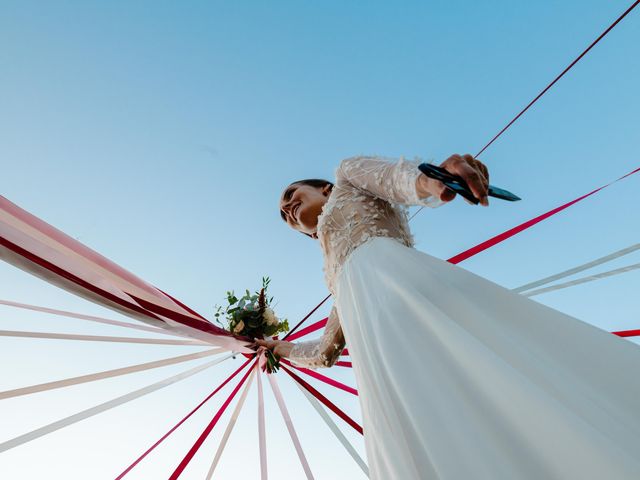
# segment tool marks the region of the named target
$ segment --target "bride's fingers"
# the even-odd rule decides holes
[[[476,198],[482,200],[487,194],[487,188],[484,177],[478,169],[467,163],[462,165],[460,169],[459,174],[467,184]]]
[[[440,184],[441,189],[439,193],[439,196],[440,200],[447,202],[452,200],[456,197],[457,193],[447,187],[441,182],[439,182]]]
[[[460,176],[469,187],[474,196],[484,204],[486,201],[486,196],[488,192],[488,187],[485,183],[485,179],[480,169],[476,164],[477,161],[469,154],[462,156],[456,154],[449,157],[441,166],[451,173]]]
[[[262,340],[256,340],[254,344],[255,345],[258,347],[262,347],[269,348],[269,346],[266,341]]]

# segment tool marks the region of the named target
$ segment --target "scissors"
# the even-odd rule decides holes
[[[459,194],[471,202],[476,205],[480,202],[474,195],[466,182],[460,176],[452,174],[442,167],[427,163],[421,163],[418,167],[420,171],[429,177],[441,181],[446,187]],[[488,187],[488,195],[493,197],[511,201],[521,200],[521,198],[506,190],[490,185]]]

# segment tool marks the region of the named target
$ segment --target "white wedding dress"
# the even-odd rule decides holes
[[[356,157],[344,160],[336,171],[336,183],[318,221],[318,234],[325,258],[325,278],[335,301],[321,339],[296,343],[289,357],[294,363],[312,368],[333,366],[346,343],[352,360],[362,411],[365,446],[372,480],[555,480],[640,480],[640,348],[633,343],[514,292],[451,263],[414,249],[404,205],[440,206],[444,203],[433,197],[418,199],[415,182],[420,173],[415,162],[374,157]]]

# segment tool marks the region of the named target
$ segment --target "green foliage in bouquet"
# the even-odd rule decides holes
[[[289,330],[288,319],[278,319],[270,306],[273,297],[267,299],[266,292],[270,281],[269,277],[262,277],[262,289],[251,294],[248,289],[243,297],[237,298],[233,291],[227,291],[227,300],[229,304],[223,312],[221,306],[217,306],[215,315],[216,321],[227,330],[235,334],[247,336],[253,339],[257,338],[262,339],[266,336],[270,337]],[[227,320],[227,326],[223,325],[218,318],[223,314]]]
[[[248,289],[243,297],[239,298],[231,291],[226,291],[228,304],[224,311],[222,306],[216,306],[215,320],[225,329],[236,335],[246,336],[252,339],[261,339],[274,336],[281,332],[287,332],[289,328],[288,319],[278,319],[270,306],[273,297],[267,299],[266,292],[270,281],[269,277],[262,277],[262,289],[251,294]],[[267,354],[267,369],[270,374],[279,369],[279,362],[270,350]],[[226,316],[227,326],[220,321],[219,316]]]

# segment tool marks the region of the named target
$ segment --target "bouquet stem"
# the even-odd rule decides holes
[[[267,371],[269,374],[276,373],[280,367],[279,359],[277,359],[271,350],[267,350],[266,353],[266,367]]]

